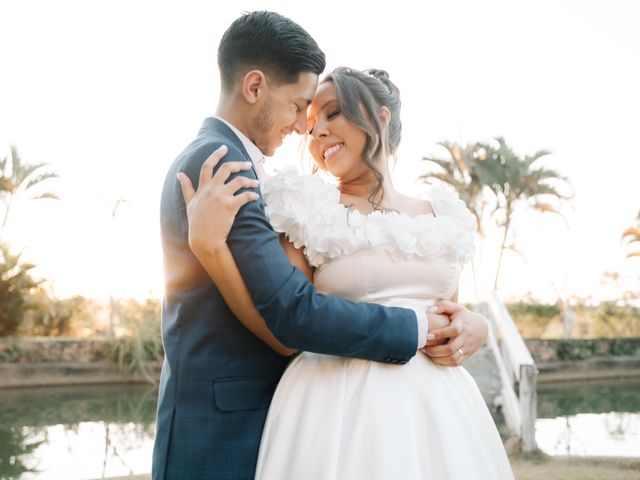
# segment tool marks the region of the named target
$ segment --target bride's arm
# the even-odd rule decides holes
[[[227,151],[221,149],[213,154],[204,164],[200,176],[200,185],[204,185],[200,198],[195,198],[195,192],[189,179],[183,173],[177,174],[180,183],[187,208],[187,215],[189,222],[189,243],[201,264],[215,284],[233,313],[245,327],[279,354],[289,356],[296,352],[282,344],[270,331],[255,306],[228,246],[226,239],[236,213],[245,204],[258,198],[251,192],[245,192],[234,195],[240,188],[255,187],[253,181],[241,176],[225,183],[232,173],[251,168],[246,162],[229,162],[222,166],[211,182],[212,172],[218,158]],[[220,208],[208,209],[209,215],[205,217],[200,216],[194,219],[189,213],[200,201],[204,201],[209,196],[220,196],[225,197],[217,203]],[[206,238],[207,242],[202,245],[195,245],[191,234],[195,229],[205,233],[197,238]]]
[[[231,310],[244,326],[279,354],[286,356],[294,354],[296,350],[288,348],[276,339],[255,307],[246,285],[243,280],[227,243],[218,241],[212,247],[211,252],[199,259],[207,272],[213,280]],[[313,269],[307,261],[302,250],[294,247],[292,243],[287,240],[285,236],[281,234],[280,241],[292,265],[300,269],[307,277],[311,283],[313,279]]]
[[[284,234],[280,234],[280,242],[291,264],[302,271],[311,283],[313,283],[314,268],[310,266],[302,250],[297,248],[288,240]]]
[[[288,356],[295,354],[296,350],[288,348],[279,341],[268,328],[264,320],[256,309],[245,283],[241,276],[231,252],[226,242],[218,240],[198,259],[216,285],[230,309],[243,325],[275,351],[281,355]],[[281,234],[280,241],[291,263],[305,274],[311,283],[313,279],[313,269],[308,263],[302,249],[297,249]]]

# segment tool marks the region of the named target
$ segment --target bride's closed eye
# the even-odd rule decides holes
[[[330,113],[326,115],[327,120],[331,120],[341,113],[341,110],[337,110]],[[313,134],[314,127],[315,125],[308,128],[308,134],[311,135]]]

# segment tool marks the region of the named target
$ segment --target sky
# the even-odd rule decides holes
[[[636,144],[640,130],[640,7],[635,1],[449,1],[397,2],[179,1],[1,1],[0,6],[0,151],[7,153],[9,144],[16,145],[25,162],[48,162],[61,177],[46,186],[60,195],[61,201],[17,202],[1,239],[37,266],[36,275],[48,279],[57,296],[81,294],[93,297],[162,295],[162,268],[159,235],[159,195],[168,166],[196,134],[204,118],[215,113],[219,89],[216,54],[222,32],[244,11],[269,8],[294,19],[312,34],[326,54],[328,70],[338,66],[385,68],[402,92],[403,139],[394,176],[403,190],[423,196],[426,187],[415,180],[425,171],[424,155],[445,155],[436,142],[444,140],[467,143],[502,135],[520,155],[544,149],[554,152],[543,163],[569,177],[575,197],[563,210],[567,221],[548,215],[523,213],[516,218],[517,244],[525,259],[508,252],[501,276],[500,292],[507,298],[519,298],[530,293],[546,302],[572,295],[599,298],[617,294],[602,286],[602,272],[617,271],[632,289],[640,273],[640,259],[625,260],[620,236],[640,211],[640,155]],[[482,286],[490,290],[495,275],[496,237],[492,235],[482,242]],[[299,163],[298,140],[290,138],[269,163],[270,168]],[[474,288],[466,271],[459,298],[469,298]]]

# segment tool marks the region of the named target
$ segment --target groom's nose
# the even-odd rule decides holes
[[[298,134],[301,135],[305,132],[307,123],[307,120],[306,113],[303,113],[301,117],[299,114],[296,118],[296,120],[292,126],[293,130]]]

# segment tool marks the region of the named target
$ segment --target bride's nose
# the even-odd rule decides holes
[[[325,137],[329,134],[328,129],[326,123],[322,121],[317,121],[312,130],[312,136],[317,139],[320,138]]]

